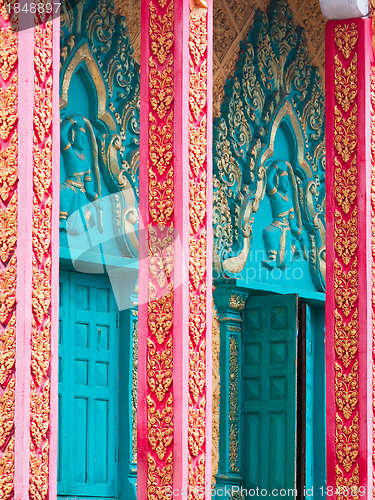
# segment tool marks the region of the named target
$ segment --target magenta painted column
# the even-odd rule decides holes
[[[56,497],[57,433],[57,361],[59,239],[58,230],[59,192],[59,119],[58,96],[59,68],[59,20],[44,22],[39,17],[33,27],[29,15],[12,13],[15,3],[0,3],[0,44],[1,48],[0,75],[0,140],[1,144],[0,197],[0,396],[0,496],[3,500],[16,499],[46,500]]]
[[[143,0],[142,7],[140,214],[143,226],[140,236],[139,334],[138,373],[139,380],[138,433],[138,470],[137,487],[139,500],[158,500],[170,497],[172,490],[175,498],[199,499],[210,498],[211,464],[211,272],[212,237],[211,232],[212,181],[211,174],[211,101],[212,7],[201,0],[178,2],[171,0]]]
[[[371,179],[371,123],[370,78],[373,61],[371,19],[350,19],[328,22],[326,32],[326,116],[327,174],[326,178],[327,198],[326,210],[327,218],[327,283],[326,308],[327,432],[327,476],[328,496],[342,499],[347,498],[372,498],[373,470],[373,438],[372,283],[372,250]]]

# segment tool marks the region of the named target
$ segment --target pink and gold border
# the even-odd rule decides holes
[[[372,57],[370,20],[360,19],[339,22],[331,21],[326,26],[326,101],[327,169],[326,183],[327,193],[327,270],[326,327],[327,413],[327,476],[328,496],[340,499],[349,498],[359,498],[360,485],[369,492],[372,482],[372,472],[368,465],[372,460],[372,402],[371,279],[371,260],[370,151],[369,147],[370,129],[370,64]]]
[[[209,62],[208,37],[211,13],[203,2],[180,2],[176,4],[171,0],[145,0],[142,4],[142,19],[148,28],[142,31],[141,72],[141,126],[140,217],[144,224],[140,234],[140,252],[138,394],[139,402],[138,425],[138,498],[152,500],[163,498],[170,487],[179,492],[192,488],[189,498],[204,498],[204,489],[211,486],[211,446],[208,437],[211,430],[211,324],[209,320],[211,313],[211,211],[212,197],[207,186],[211,186],[208,146],[210,140],[211,108],[208,73],[212,69]]]

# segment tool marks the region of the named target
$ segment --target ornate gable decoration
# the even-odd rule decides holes
[[[322,292],[325,287],[325,183],[324,104],[323,84],[317,68],[312,66],[304,31],[296,27],[286,0],[271,0],[268,15],[257,10],[247,42],[241,42],[240,52],[234,75],[225,85],[225,98],[221,108],[221,116],[215,120],[213,149],[214,165],[214,277],[237,277],[248,265],[254,241],[265,256],[260,261],[263,268],[271,272],[277,267],[281,273],[289,266],[297,265],[296,260],[305,261],[315,288]],[[269,220],[257,220],[258,209],[268,204],[260,218],[269,217]],[[262,231],[257,227],[258,239],[254,238],[255,224],[262,224]]]
[[[61,7],[61,73],[60,96],[62,162],[65,172],[61,187],[60,226],[65,230],[64,219],[91,202],[93,207],[90,214],[86,208],[85,217],[89,220],[88,225],[96,226],[103,240],[114,239],[125,257],[138,257],[138,189],[140,92],[139,69],[132,56],[133,51],[124,17],[116,17],[112,0],[66,0]],[[70,234],[78,234],[82,229],[77,223]],[[111,213],[111,221],[104,221],[102,212]],[[106,196],[111,206],[107,211]]]

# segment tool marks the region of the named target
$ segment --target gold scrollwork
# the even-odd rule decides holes
[[[350,321],[346,324],[338,310],[334,310],[335,324],[335,350],[339,360],[343,363],[344,367],[348,368],[351,362],[354,360],[358,350],[358,329],[359,325],[358,320],[358,309],[355,309]]]
[[[338,308],[342,310],[345,316],[348,317],[351,312],[358,297],[358,268],[357,258],[356,256],[349,271],[345,272],[337,259],[335,259],[334,266],[334,279],[335,297]]]
[[[357,78],[357,54],[355,54],[347,70],[344,69],[342,63],[336,54],[334,59],[335,69],[335,96],[336,100],[342,107],[346,113],[355,100],[358,91]]]
[[[245,304],[246,302],[244,297],[240,295],[233,294],[230,298],[230,308],[236,311],[241,312],[244,310]]]
[[[334,244],[337,255],[342,259],[345,265],[348,265],[357,250],[358,246],[357,208],[355,207],[350,217],[347,222],[344,221],[339,211],[337,209],[334,214],[335,219],[334,238]]]
[[[195,406],[189,396],[189,421],[188,444],[190,453],[193,457],[197,457],[202,450],[205,439],[206,398],[202,396],[197,406]]]
[[[173,185],[174,187],[173,172],[172,168],[169,171],[166,180],[162,181],[158,180],[156,175],[152,169],[149,169],[149,212],[153,222],[157,225],[161,227],[165,226],[169,222],[173,214],[174,208]]]
[[[149,79],[149,88],[150,104],[153,110],[158,115],[159,119],[165,118],[168,112],[174,98],[173,77],[174,60],[172,56],[168,61],[164,70],[159,70],[151,57],[149,61],[150,74]]]
[[[349,58],[358,40],[358,32],[357,27],[355,23],[349,24],[340,24],[335,27],[335,42],[337,47],[341,52],[345,58],[345,60]]]
[[[356,465],[351,476],[345,477],[343,472],[337,463],[335,470],[336,474],[336,488],[339,493],[335,495],[337,500],[344,500],[348,497],[346,492],[355,490],[359,491],[358,488],[360,483],[359,472],[359,464]],[[349,497],[353,500],[360,500],[360,494],[351,493]]]
[[[336,105],[334,109],[335,120],[334,129],[334,137],[335,149],[342,158],[345,163],[349,161],[357,145],[357,104],[354,104],[349,116],[346,119]]]
[[[0,75],[4,81],[8,79],[10,75],[13,71],[18,60],[18,40],[16,34],[10,26],[4,28],[0,28]]]
[[[161,460],[165,457],[167,450],[173,440],[173,400],[171,393],[166,402],[165,406],[161,409],[156,408],[156,405],[149,394],[147,397],[148,417],[148,439],[152,449],[156,452],[157,456]]]
[[[348,374],[344,374],[342,367],[336,361],[335,366],[335,390],[336,404],[338,408],[343,414],[347,421],[352,415],[358,403],[359,393],[359,387],[358,368],[359,364],[357,359]]]
[[[0,139],[7,140],[15,125],[17,118],[18,90],[18,76],[13,74],[10,84],[7,88],[0,88],[0,106],[2,110],[0,118]]]
[[[171,2],[164,15],[158,15],[156,8],[150,2],[150,25],[149,29],[151,44],[150,42],[150,47],[153,54],[158,60],[160,64],[164,63],[171,52],[174,41],[173,25],[174,13],[174,6]]]
[[[0,210],[0,259],[4,265],[8,262],[11,256],[14,252],[16,248],[17,240],[17,193],[14,192],[5,210]]]
[[[148,470],[147,489],[148,493],[147,500],[161,500],[165,495],[166,487],[172,484],[173,464],[173,456],[171,452],[167,458],[163,467],[158,467],[155,460],[149,452],[147,459],[148,463]]]
[[[163,175],[166,169],[170,166],[173,156],[172,142],[173,136],[173,113],[170,113],[167,118],[165,124],[158,125],[156,120],[150,113],[149,120],[149,144],[150,152],[149,154],[152,165],[157,169],[159,175]]]
[[[239,412],[238,403],[239,405],[238,396],[239,372],[238,361],[238,340],[235,336],[230,336],[229,349],[229,420],[230,424],[229,445],[229,454],[230,468],[232,472],[239,472],[238,464],[239,456],[239,417],[238,410]]]
[[[164,287],[168,279],[170,279],[174,264],[174,237],[175,231],[174,227],[168,227],[165,231],[161,231],[154,227],[149,226],[148,230],[149,242],[149,269],[152,275],[156,280],[160,288]]]
[[[346,215],[348,213],[357,196],[357,158],[355,154],[350,166],[346,169],[346,172],[336,157],[334,158],[335,170],[334,176],[335,180],[334,189],[334,194],[337,202]]]
[[[165,340],[172,328],[173,320],[173,301],[174,297],[173,290],[173,284],[169,284],[167,293],[166,293],[160,298],[154,298],[149,300],[148,309],[148,323],[151,333],[155,336],[158,343],[160,346]],[[154,288],[150,283],[149,288],[154,291]],[[150,293],[151,297],[154,293]]]
[[[341,417],[336,413],[336,434],[335,438],[336,448],[336,455],[338,460],[343,466],[346,472],[349,472],[358,456],[359,452],[359,416],[357,412],[350,426],[346,427]]]
[[[17,161],[17,147],[18,141],[17,130],[15,130],[10,139],[9,145],[4,145],[0,151],[0,196],[3,202],[6,203],[16,187],[18,178]]]
[[[160,403],[165,397],[172,383],[173,376],[172,369],[173,356],[172,349],[173,345],[172,338],[168,340],[163,351],[159,353],[155,345],[149,337],[147,340],[148,351],[147,368],[147,377],[148,383],[151,389],[155,394]]]

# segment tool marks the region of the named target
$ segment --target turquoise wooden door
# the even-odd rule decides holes
[[[59,452],[58,475],[58,494],[65,497],[117,497],[117,457],[118,385],[118,346],[117,307],[107,278],[68,272],[60,272],[59,401]]]
[[[282,489],[295,489],[296,439],[296,351],[297,329],[297,295],[276,296],[252,296],[245,307],[242,358],[242,411],[243,484],[246,489],[261,488],[266,489],[269,495],[274,488],[278,493]],[[288,498],[294,495],[289,494]]]

